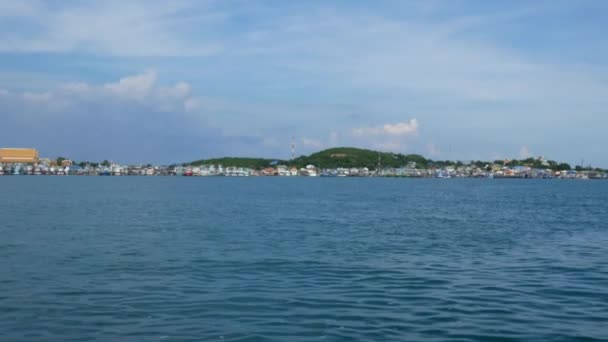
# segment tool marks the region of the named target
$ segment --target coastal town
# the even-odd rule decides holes
[[[37,149],[0,149],[0,175],[19,175],[90,176],[183,176],[202,177],[219,176],[238,177],[261,176],[302,177],[400,177],[423,178],[509,178],[532,179],[608,179],[608,173],[601,169],[555,170],[548,161],[538,159],[536,163],[547,167],[535,167],[531,165],[520,165],[510,166],[508,162],[482,164],[473,162],[465,163],[459,162],[452,165],[419,165],[413,160],[401,166],[382,166],[381,162],[375,168],[365,167],[323,167],[309,163],[300,167],[277,161],[271,161],[268,166],[255,168],[233,165],[212,164],[190,165],[186,164],[174,165],[123,165],[106,161],[98,163],[81,162],[77,163],[65,158],[39,158]]]

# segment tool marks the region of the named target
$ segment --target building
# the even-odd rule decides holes
[[[37,150],[32,148],[0,148],[0,163],[38,163],[39,159],[39,154]]]

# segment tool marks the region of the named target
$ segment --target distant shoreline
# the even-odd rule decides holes
[[[267,175],[250,175],[244,176],[236,175],[225,175],[191,176],[171,174],[163,175],[111,175],[89,174],[47,174],[41,175],[21,174],[17,175],[13,174],[0,174],[0,178],[19,177],[37,177],[88,177],[115,178],[152,178],[156,177],[169,178],[372,178],[395,179],[436,179],[441,180],[464,179],[477,179],[500,180],[608,180],[607,176],[599,177],[533,177],[509,176],[485,176],[487,177],[471,176],[442,177],[434,176],[405,176],[383,175],[353,176],[339,177],[341,176],[289,176]]]
[[[347,147],[336,147],[317,152],[307,156],[301,156],[290,160],[228,157],[194,161],[189,163],[166,165],[141,164],[137,165],[123,165],[106,160],[100,163],[85,161],[77,162],[61,157],[55,159],[39,158],[36,149],[0,149],[0,160],[12,161],[12,164],[0,163],[0,175],[77,175],[100,176],[230,176],[240,177],[257,176],[306,177],[378,177],[429,178],[494,178],[517,179],[544,179],[548,178],[571,179],[608,179],[608,170],[580,165],[572,166],[567,163],[562,163],[541,157],[518,160],[471,161],[467,162],[444,160],[432,160],[416,154],[407,155]]]

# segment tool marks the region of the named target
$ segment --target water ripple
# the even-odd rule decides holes
[[[16,218],[0,228],[0,255],[3,267],[0,277],[0,340],[15,341],[356,341],[593,341],[608,340],[608,238],[607,183],[577,182],[522,182],[471,180],[438,181],[386,179],[306,180],[260,179],[235,181],[226,179],[66,178],[3,177],[0,182],[8,192],[0,193],[0,207]],[[65,199],[55,202],[57,186],[65,190]],[[40,206],[33,204],[29,189],[35,189]],[[82,188],[95,196],[83,196]]]

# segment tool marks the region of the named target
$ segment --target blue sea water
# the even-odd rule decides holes
[[[608,181],[433,179],[102,177],[10,177],[0,177],[0,341],[493,341],[583,341],[608,340]]]

